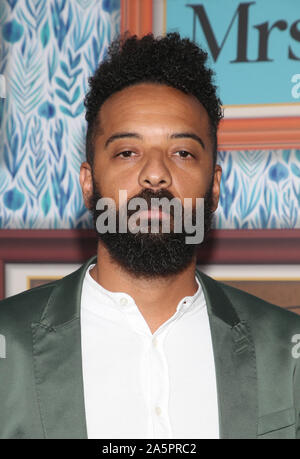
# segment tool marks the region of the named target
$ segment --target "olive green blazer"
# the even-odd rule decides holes
[[[0,301],[0,334],[2,338],[2,353],[0,359],[0,438],[87,438],[83,386],[80,319],[81,290],[85,273],[89,265],[96,262],[96,257],[92,257],[80,269],[61,279]],[[300,438],[300,358],[291,351],[295,344],[292,340],[295,335],[300,334],[300,317],[291,312],[265,302],[258,298],[218,282],[196,270],[196,274],[203,288],[206,299],[214,353],[218,398],[220,433],[221,438]],[[3,347],[5,340],[5,355]]]

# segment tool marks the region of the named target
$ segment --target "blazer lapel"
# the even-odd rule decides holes
[[[45,438],[87,438],[87,433],[84,400],[81,345],[80,313],[81,293],[84,276],[89,265],[96,262],[96,255],[87,261],[80,269],[59,281],[53,290],[40,321],[32,324],[34,367],[37,394]],[[231,303],[216,281],[196,270],[197,275],[205,294],[211,330],[216,373],[219,412],[220,438],[255,438],[257,434],[258,411],[257,404],[257,385],[255,351],[248,324],[239,318]]]
[[[82,285],[86,270],[91,263],[95,262],[96,257],[92,257],[77,271],[59,281],[51,294],[41,319],[39,323],[32,324],[33,344],[34,368],[37,394],[45,438],[87,438],[83,385],[80,318],[80,309]]]
[[[216,373],[219,413],[220,437],[226,439],[253,438],[257,438],[258,410],[258,396],[255,349],[250,330],[246,321],[240,319],[228,298],[215,280],[196,270],[196,274],[202,285],[206,300],[211,331]]]

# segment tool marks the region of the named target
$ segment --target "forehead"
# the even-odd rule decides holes
[[[186,94],[179,90],[165,85],[153,83],[141,83],[136,85],[125,88],[115,93],[106,100],[102,106],[100,112],[100,122],[102,131],[119,129],[121,127],[134,127],[158,129],[182,127],[191,128],[198,130],[209,131],[209,118],[206,110],[196,97]]]

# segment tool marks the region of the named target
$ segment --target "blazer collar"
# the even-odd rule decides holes
[[[56,286],[51,295],[41,317],[40,323],[46,326],[55,328],[68,322],[73,319],[80,318],[80,307],[83,282],[87,269],[93,263],[97,263],[97,256],[94,256],[89,259],[76,271],[57,282]],[[203,289],[206,300],[209,315],[214,315],[230,326],[233,327],[239,323],[240,319],[231,303],[225,295],[215,280],[196,269],[196,274]]]
[[[93,256],[84,263],[79,269],[58,281],[50,297],[42,315],[40,322],[43,325],[54,329],[59,326],[69,322],[74,319],[79,319],[80,317],[81,296],[84,278],[87,270],[89,266],[97,261],[97,256]]]
[[[219,416],[220,437],[226,439],[252,439],[257,437],[258,423],[258,393],[255,346],[251,334],[251,328],[246,320],[240,318],[232,303],[229,295],[225,294],[222,284],[207,276],[196,269],[196,274],[201,283],[206,300],[210,326],[214,357],[218,398]]]
[[[57,282],[50,296],[39,322],[32,325],[33,354],[35,383],[41,421],[45,438],[52,439],[86,439],[87,435],[82,366],[81,337],[80,317],[81,295],[84,277],[88,266],[96,260],[96,255],[90,259],[76,271]]]
[[[75,272],[58,281],[48,301],[39,323],[32,324],[36,386],[45,438],[87,438],[84,401],[81,345],[80,312],[82,286],[85,274],[90,264],[95,263],[98,257],[93,256]],[[202,286],[206,300],[210,326],[215,364],[218,399],[220,438],[255,438],[257,434],[258,411],[257,404],[257,384],[255,350],[249,326],[245,320],[241,320],[231,302],[218,282],[196,270],[196,274]]]

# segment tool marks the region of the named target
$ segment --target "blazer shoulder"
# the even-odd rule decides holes
[[[39,286],[30,289],[15,295],[6,298],[0,301],[0,328],[2,329],[11,322],[12,324],[29,323],[39,321],[45,307],[51,295],[59,280],[54,280],[56,281]]]
[[[78,314],[78,302],[80,302],[80,293],[86,270],[89,265],[97,259],[93,255],[85,264],[81,265],[78,269],[63,277],[46,284],[28,290],[0,301],[0,331],[10,328],[12,330],[20,329],[33,323],[44,321],[46,312],[52,314],[52,320],[56,321],[66,320]]]
[[[285,308],[266,301],[254,295],[234,287],[230,286],[219,281],[216,281],[239,315],[246,320],[259,320],[262,322],[267,322],[269,326],[273,323],[284,325],[291,324],[292,328],[296,328],[300,334],[300,316],[297,314]]]

